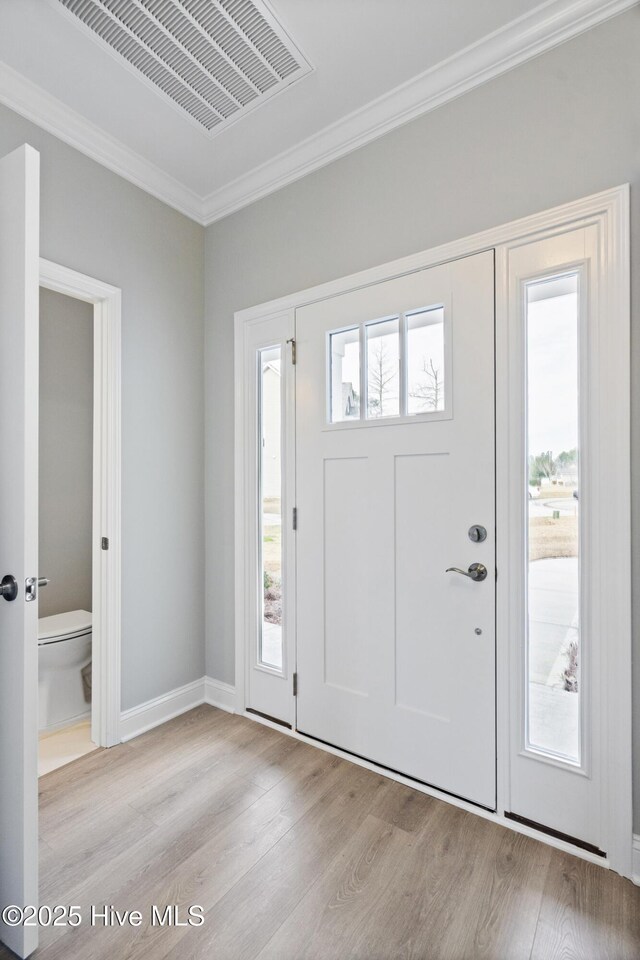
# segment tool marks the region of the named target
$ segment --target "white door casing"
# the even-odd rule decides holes
[[[0,161],[0,578],[11,573],[17,580],[18,594],[14,601],[0,600],[0,907],[38,905],[38,799],[37,776],[38,742],[37,632],[38,601],[25,602],[25,578],[38,576],[38,475],[39,239],[39,154],[26,144]],[[0,939],[20,957],[27,957],[38,945],[38,927],[10,926],[0,921]]]
[[[489,251],[303,307],[296,312],[297,588],[298,730],[486,807],[495,810],[495,637],[494,274],[493,253]],[[325,385],[330,357],[327,339],[331,331],[417,309],[444,306],[446,409],[430,414],[328,424]],[[453,565],[466,569],[473,562],[483,562],[489,574],[482,583],[446,570]],[[468,530],[479,523],[489,532],[484,543],[470,542]]]
[[[120,742],[121,664],[121,289],[69,268],[40,258],[40,286],[93,305],[94,345],[92,527],[92,650],[93,672],[92,707],[92,739],[98,746],[109,747]],[[108,549],[103,549],[102,537],[107,537]]]

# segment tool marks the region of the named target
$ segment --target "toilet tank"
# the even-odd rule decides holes
[[[92,613],[84,610],[75,610],[40,618],[38,622],[38,643],[41,644],[82,635],[91,631],[92,623]]]

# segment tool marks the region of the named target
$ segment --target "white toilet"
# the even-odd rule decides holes
[[[52,729],[89,715],[90,705],[85,698],[82,670],[91,660],[92,636],[92,614],[84,610],[75,610],[39,619],[38,636],[39,710],[39,730]]]

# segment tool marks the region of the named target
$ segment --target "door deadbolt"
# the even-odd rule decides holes
[[[485,541],[487,537],[487,531],[485,527],[481,525],[472,525],[468,531],[468,536],[471,541],[476,543]]]

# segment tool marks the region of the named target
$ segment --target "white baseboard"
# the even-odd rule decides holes
[[[126,741],[191,709],[204,702],[204,677],[192,682],[123,712],[120,717],[120,741]]]
[[[236,709],[236,692],[234,686],[207,676],[204,677],[204,698],[205,702],[228,712],[235,713]]]
[[[632,873],[632,880],[636,885],[640,886],[640,835],[634,833],[633,840]]]
[[[139,705],[121,713],[120,722],[119,739],[123,742],[131,739],[201,704],[206,703],[228,712],[234,713],[236,700],[235,687],[221,681],[206,676]]]

